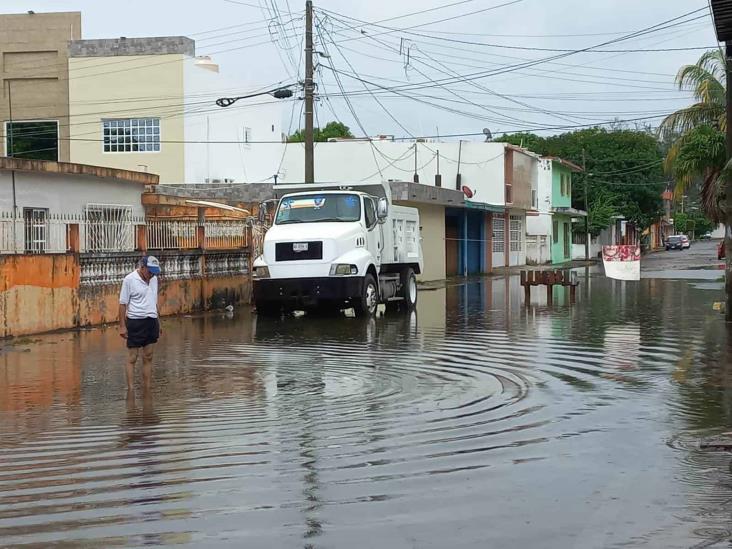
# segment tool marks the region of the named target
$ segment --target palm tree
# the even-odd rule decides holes
[[[721,50],[711,50],[704,53],[695,64],[682,66],[674,80],[680,89],[692,91],[696,102],[667,116],[660,125],[659,134],[665,141],[672,141],[664,163],[664,169],[675,179],[677,195],[696,182],[701,181],[700,193],[702,205],[708,217],[717,223],[722,220],[722,214],[719,194],[721,174],[725,171],[726,87],[725,58]]]

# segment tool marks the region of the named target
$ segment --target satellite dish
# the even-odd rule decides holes
[[[482,132],[486,137],[485,141],[489,143],[492,139],[492,134],[489,128],[484,128],[482,131]]]
[[[462,186],[462,191],[467,198],[469,199],[473,198],[473,197],[475,193],[467,186]]]

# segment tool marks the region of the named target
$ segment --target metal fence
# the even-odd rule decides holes
[[[90,205],[83,215],[54,215],[43,209],[25,209],[18,215],[0,212],[0,253],[8,254],[17,253],[64,253],[72,249],[71,226],[78,226],[78,247],[80,252],[91,253],[132,252],[138,248],[137,227],[143,225],[146,235],[147,248],[151,250],[192,250],[202,248],[212,250],[233,250],[247,248],[252,241],[251,234],[255,233],[255,239],[260,245],[264,231],[258,231],[252,224],[254,219],[230,220],[206,220],[201,227],[197,220],[187,219],[149,220],[133,217],[130,208],[100,205]],[[200,242],[199,227],[203,228],[203,242]]]
[[[224,250],[244,248],[249,245],[250,226],[248,220],[207,220],[202,225],[196,220],[182,220],[178,219],[164,220],[157,219],[146,222],[147,248],[153,250],[179,250],[203,248],[208,249]],[[204,243],[199,242],[199,227],[203,227],[204,237]]]
[[[8,213],[0,213],[0,253],[29,253],[33,254],[46,253],[66,253],[69,248],[69,234],[68,221],[61,216],[48,214],[47,210],[39,209],[26,209],[19,215],[15,216]]]

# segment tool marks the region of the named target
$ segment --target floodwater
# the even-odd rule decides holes
[[[578,302],[572,307],[558,289],[553,309],[544,306],[538,290],[527,309],[517,277],[479,280],[421,293],[417,314],[372,319],[303,317],[264,322],[245,310],[166,320],[164,337],[157,350],[153,392],[126,397],[122,364],[126,353],[114,328],[45,336],[15,342],[0,353],[0,547],[132,547],[147,546],[328,548],[499,547],[585,548],[628,547],[729,547],[732,542],[732,456],[723,433],[732,429],[731,339],[712,303],[722,300],[722,285],[706,280],[646,278],[637,283],[613,282],[582,270]]]

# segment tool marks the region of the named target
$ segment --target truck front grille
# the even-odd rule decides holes
[[[322,260],[322,241],[309,241],[307,242],[296,242],[276,243],[275,254],[275,259],[277,262],[284,261],[311,260]],[[301,248],[306,247],[306,249]]]

